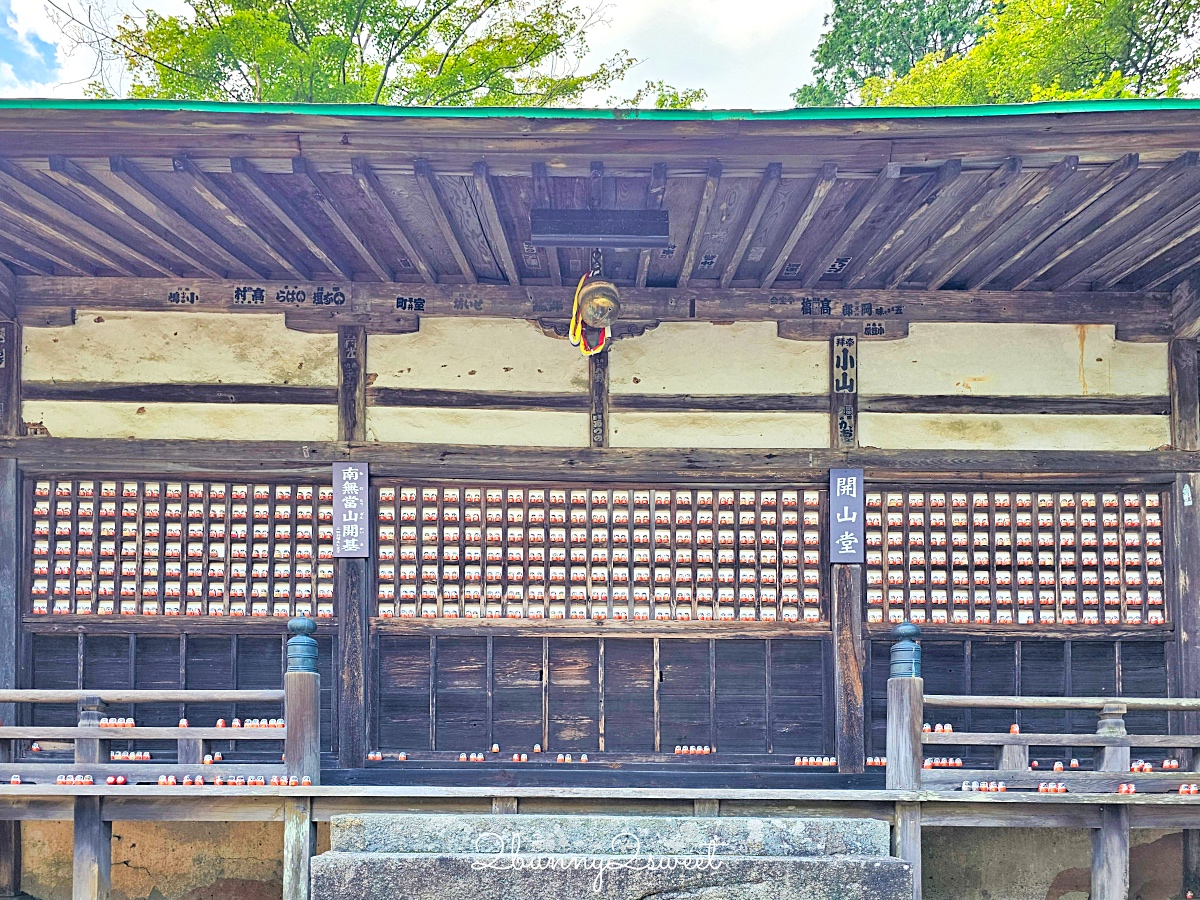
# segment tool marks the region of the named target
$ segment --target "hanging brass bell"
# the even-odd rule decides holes
[[[583,320],[588,326],[598,329],[609,327],[616,321],[620,313],[619,293],[615,285],[607,280],[595,279],[584,284],[579,293],[579,304]]]

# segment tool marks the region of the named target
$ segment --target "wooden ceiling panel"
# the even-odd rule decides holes
[[[695,176],[675,176],[672,168],[668,172],[662,207],[667,210],[669,218],[670,242],[668,247],[651,251],[647,282],[648,286],[665,286],[677,283],[702,199],[707,178]]]
[[[437,281],[448,283],[461,283],[462,279],[454,256],[441,234],[416,176],[412,174],[386,173],[378,172],[378,180],[388,200],[393,206],[412,238],[416,247],[424,256]]]
[[[482,202],[477,194],[473,179],[468,177],[439,175],[437,181],[439,193],[443,200],[446,212],[457,234],[464,252],[479,280],[500,283],[506,281],[506,277],[487,238],[482,220]]]
[[[802,282],[818,258],[822,256],[832,240],[836,240],[840,232],[839,225],[856,198],[871,190],[874,179],[852,179],[838,178],[818,208],[789,255],[777,277],[776,282]]]
[[[766,203],[761,217],[751,236],[731,283],[758,285],[781,247],[799,213],[800,207],[811,190],[814,179],[810,177],[782,177]]]
[[[533,247],[530,243],[530,210],[536,206],[533,176],[519,176],[495,177],[492,181],[497,208],[522,280],[549,280],[550,276],[548,252],[546,248]]]

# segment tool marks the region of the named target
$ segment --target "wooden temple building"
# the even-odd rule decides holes
[[[112,821],[283,821],[293,837],[340,812],[390,808],[527,812],[578,808],[705,815],[822,814],[886,818],[926,897],[1011,896],[986,883],[955,882],[921,841],[922,824],[969,840],[974,828],[1093,830],[1092,897],[1126,896],[1143,829],[1173,835],[1144,866],[1174,873],[1171,898],[1200,888],[1200,798],[1178,794],[1199,767],[1200,639],[1200,102],[1122,101],[964,109],[665,112],[294,107],[144,102],[0,101],[0,897],[68,895],[34,829],[74,820],[75,898],[108,898]],[[218,751],[248,771],[281,772],[282,732],[226,741],[215,720],[281,717],[290,618],[312,617],[318,649],[311,786],[158,787]],[[616,288],[620,308],[603,351],[587,357],[567,339],[577,283],[589,272]],[[893,628],[919,626],[926,710],[901,717],[888,685]],[[358,530],[366,556],[334,556],[334,468],[367,465]],[[921,769],[926,756],[988,784],[987,769],[1009,773],[1007,794],[962,793],[960,772]],[[307,898],[308,837],[285,855],[285,896]],[[1074,757],[1069,794],[1038,794],[1038,771]],[[127,740],[96,736],[97,717],[136,719]],[[837,526],[855,513],[855,561],[847,562]],[[55,773],[96,771],[95,786],[55,785]],[[847,508],[837,478],[858,478],[860,509]],[[924,722],[954,726],[933,736],[888,733]],[[303,730],[289,707],[287,741]]]

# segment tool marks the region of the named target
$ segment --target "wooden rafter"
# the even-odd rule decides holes
[[[554,209],[554,203],[545,162],[534,162],[531,167],[534,199],[537,208],[544,209]],[[561,264],[557,248],[552,246],[542,248],[547,255],[551,284],[556,286],[562,284]]]
[[[125,157],[115,156],[109,159],[109,169],[122,187],[113,189],[114,194],[121,194],[128,203],[141,202],[143,212],[165,230],[176,233],[186,243],[191,243],[203,248],[215,259],[221,260],[232,269],[241,269],[248,273],[268,278],[270,271],[233,242],[228,240],[205,219],[161,189],[136,165]]]
[[[1111,250],[1126,246],[1169,218],[1172,212],[1181,206],[1187,206],[1193,194],[1186,184],[1181,187],[1180,181],[1187,176],[1195,176],[1200,153],[1187,153],[1162,168],[1149,179],[1148,189],[1141,191],[1118,210],[1112,212],[1089,236],[1087,243],[1058,256],[1054,263],[1044,269],[1046,284],[1052,288],[1072,283]]]
[[[333,195],[324,176],[319,173],[302,157],[297,157],[292,160],[293,173],[304,176],[315,190],[318,205],[337,230],[361,259],[380,281],[395,281],[395,275],[386,259],[372,247],[366,235],[360,233],[351,221],[347,219],[332,201]],[[297,210],[293,218],[303,233],[315,241],[321,239],[321,234],[304,220]],[[352,277],[352,273],[347,273],[347,277]]]
[[[62,203],[70,203],[64,198],[56,198],[47,191],[47,185],[40,183],[35,175],[7,160],[0,160],[0,184],[47,219],[37,218],[37,230],[52,239],[61,240],[65,235],[60,234],[56,222],[78,233],[85,240],[73,242],[101,265],[131,276],[139,273],[124,260],[133,260],[162,275],[171,276],[178,274],[169,267],[128,245],[111,234],[107,225],[94,223]]]
[[[354,158],[352,162],[352,170],[356,181],[369,203],[377,209],[380,219],[426,283],[434,284],[437,280],[433,270],[417,247],[416,243],[405,224],[396,205],[365,158]]]
[[[1182,274],[1196,267],[1197,263],[1196,259],[1192,258],[1185,258],[1171,267],[1165,272],[1157,276],[1147,284],[1147,289],[1158,290],[1168,283]]]
[[[1186,201],[1152,227],[1143,230],[1141,234],[1115,248],[1089,267],[1086,279],[1096,288],[1109,289],[1137,270],[1147,267],[1154,261],[1162,257],[1200,232],[1200,195],[1189,192]]]
[[[897,163],[887,163],[869,187],[859,190],[842,215],[843,220],[849,220],[845,227],[833,228],[831,237],[822,241],[822,245],[828,248],[819,256],[814,257],[816,263],[810,266],[802,281],[805,288],[812,288],[837,258],[844,252],[860,229],[876,211],[879,205],[892,189],[901,172],[901,166]]]
[[[686,287],[690,281],[718,189],[722,171],[721,163],[713,158],[709,163],[700,203],[690,235],[677,283],[680,288]]]
[[[136,276],[135,268],[123,259],[111,259],[87,238],[66,226],[57,226],[33,210],[27,209],[17,196],[13,195],[3,202],[3,213],[9,221],[0,222],[1,226],[14,233],[11,238],[15,241],[36,241],[35,247],[44,247],[44,255],[69,271],[80,270],[90,275],[102,269],[111,269],[127,276]],[[72,253],[87,261],[82,267],[77,262],[73,262],[57,248],[65,246]]]
[[[471,284],[478,284],[478,278],[449,219],[444,203],[436,184],[436,177],[428,161],[421,159],[414,161],[414,173],[419,186],[443,237],[446,241],[464,278]]]
[[[162,226],[136,206],[118,194],[85,169],[63,156],[53,155],[49,159],[51,172],[67,182],[69,186],[115,217],[124,219],[144,238],[166,252],[181,256],[202,272],[214,278],[226,278],[229,274],[228,269],[213,261],[170,229]]]
[[[1010,157],[1005,159],[1004,163],[990,173],[940,221],[933,225],[925,240],[913,248],[908,258],[901,260],[884,280],[884,287],[895,287],[905,282],[920,266],[945,238],[967,228],[989,213],[998,198],[1016,182],[1021,171],[1021,162],[1019,158]]]
[[[651,177],[647,198],[647,209],[660,210],[664,202],[667,174],[667,167],[665,163],[655,163],[652,168]],[[648,249],[643,249],[639,254],[638,268],[634,284],[638,287],[646,287],[652,252]]]
[[[247,221],[240,211],[240,205],[218,182],[186,156],[176,156],[172,161],[174,171],[183,175],[188,179],[188,186],[211,207],[237,228],[248,246],[253,246],[273,260],[285,272],[303,280],[309,280],[313,277],[310,267],[302,260],[294,260],[289,248],[277,247],[274,240]]]
[[[486,162],[478,160],[473,166],[473,177],[476,190],[483,208],[482,222],[487,239],[508,283],[514,285],[519,285],[521,281],[520,273],[499,214],[499,211]]]
[[[1076,186],[1075,176],[1079,174],[1079,156],[1068,156],[1040,174],[1021,211],[989,235],[988,240],[979,242],[974,250],[965,257],[951,276],[978,262],[978,268],[967,281],[967,287],[978,289],[989,283],[1013,256],[1009,245],[1025,246],[1031,231],[1035,234],[1046,219],[1054,220],[1057,211],[1069,204]],[[1057,223],[1046,228],[1057,228]]]
[[[60,266],[64,271],[86,276],[94,275],[96,270],[87,268],[78,262],[65,259],[52,248],[44,248],[33,242],[31,234],[16,230],[0,220],[0,256],[7,261],[24,267],[40,275],[53,276],[63,274],[55,271],[55,265]],[[33,254],[37,259],[32,261],[27,254]],[[15,251],[25,251],[24,255]]]
[[[785,239],[775,259],[767,270],[760,283],[761,288],[770,288],[782,270],[800,238],[809,225],[837,180],[837,164],[828,162],[823,165],[821,172],[812,182],[798,219]]]
[[[324,239],[303,217],[290,201],[247,159],[234,157],[230,160],[231,168],[243,188],[277,221],[289,232],[330,272],[348,279],[353,279],[353,270],[351,266],[333,256],[324,245]]]
[[[1098,200],[1136,170],[1140,161],[1137,154],[1126,154],[1072,192],[1039,226],[1033,233],[1023,237],[1019,246],[993,269],[985,273],[987,280],[982,284],[988,284],[1001,279],[1005,273],[1015,268],[1024,259],[1060,228],[1071,222],[1085,209]]]
[[[782,163],[774,162],[767,166],[756,192],[755,199],[749,216],[732,254],[723,271],[719,282],[721,287],[728,287],[735,277],[755,232],[780,183],[782,175]]]
[[[848,287],[858,287],[874,269],[874,265],[905,239],[910,240],[914,231],[919,231],[922,225],[936,220],[940,207],[947,205],[951,195],[948,190],[955,184],[962,172],[962,159],[954,158],[943,163],[927,187],[912,198],[898,225],[889,233],[881,231],[873,245],[864,248],[843,272],[843,284]]]

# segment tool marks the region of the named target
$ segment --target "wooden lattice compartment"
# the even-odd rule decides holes
[[[1166,579],[1163,495],[1159,491],[1108,487],[1091,490],[1015,489],[977,490],[950,489],[913,491],[902,487],[884,487],[866,492],[865,515],[867,621],[971,625],[1057,625],[1158,626],[1166,624]]]
[[[634,620],[821,621],[824,617],[822,579],[824,492],[800,487],[744,488],[556,485],[429,485],[388,483],[376,486],[378,614],[382,617]]]
[[[292,482],[250,483],[200,480],[76,478],[64,477],[32,481],[27,488],[32,532],[29,589],[31,614],[249,616],[333,615],[332,486]]]

